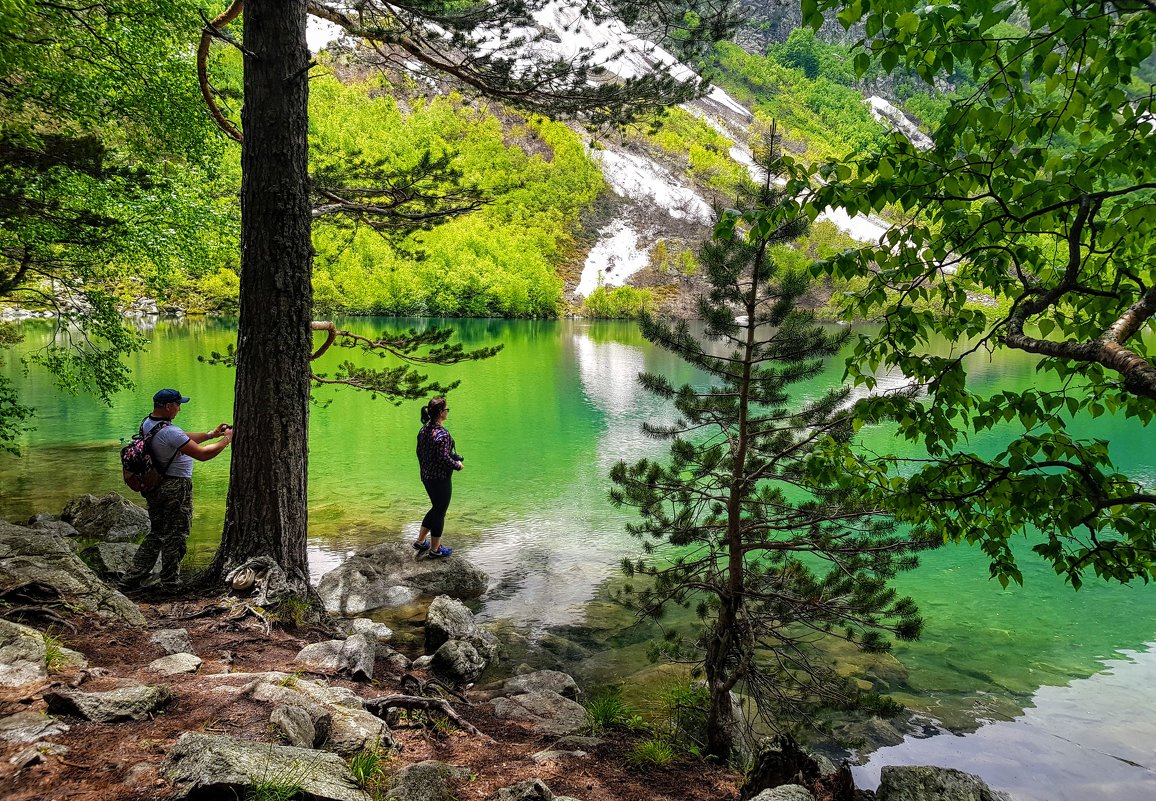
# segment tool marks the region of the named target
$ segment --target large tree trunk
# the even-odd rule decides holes
[[[307,535],[307,465],[312,257],[307,162],[308,66],[305,0],[246,0],[244,15],[244,88],[242,166],[242,248],[235,409],[235,434],[225,524],[221,544],[209,575],[214,579],[253,556],[271,556],[284,570],[292,588],[308,592]]]

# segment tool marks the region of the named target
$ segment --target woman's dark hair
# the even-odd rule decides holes
[[[421,409],[421,420],[422,424],[428,426],[437,421],[441,414],[447,408],[447,403],[445,397],[435,397],[428,402],[428,404]]]

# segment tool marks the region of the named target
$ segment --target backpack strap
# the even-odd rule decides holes
[[[146,434],[143,430],[143,426],[145,421],[151,418],[151,414],[142,419],[140,426],[140,431],[143,438],[145,438],[145,447],[151,451],[152,449],[152,439],[159,430],[171,425],[172,421],[163,419],[158,421]],[[167,476],[167,471],[181,451],[179,447],[175,451],[162,470],[158,471],[163,480]]]

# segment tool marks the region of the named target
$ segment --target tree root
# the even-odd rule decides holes
[[[404,673],[399,680],[404,692],[410,695],[425,697],[437,697],[430,694],[431,690],[450,695],[466,706],[473,706],[463,694],[436,678],[423,680],[411,673]]]
[[[385,719],[390,709],[420,710],[427,713],[436,712],[444,715],[462,729],[491,743],[495,741],[477,729],[471,724],[460,717],[449,703],[441,698],[431,698],[409,695],[391,695],[380,698],[363,700],[365,708],[377,717]]]

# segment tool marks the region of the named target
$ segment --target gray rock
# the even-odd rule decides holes
[[[99,542],[80,551],[80,557],[87,564],[99,575],[105,578],[119,576],[129,572],[139,546],[129,542]],[[160,562],[158,558],[151,572],[154,576],[160,574]]]
[[[149,642],[157,646],[166,654],[176,654],[180,653],[193,654],[195,650],[190,637],[186,629],[180,628],[178,629],[162,629],[155,632],[149,637]]]
[[[558,735],[569,735],[582,730],[586,725],[586,709],[579,704],[550,691],[535,691],[507,698],[499,697],[490,702],[497,717],[505,719],[528,722],[540,733]]]
[[[41,531],[0,523],[0,586],[14,586],[34,582],[52,587],[64,600],[80,610],[89,611],[133,625],[142,626],[146,623],[136,605],[100,580],[76,554],[64,539],[53,531]]]
[[[50,712],[72,715],[96,722],[107,723],[125,720],[144,720],[174,697],[167,687],[156,685],[143,685],[134,683],[109,691],[92,693],[66,689],[47,693],[43,696]]]
[[[57,646],[55,655],[52,664],[48,665],[49,672],[55,673],[59,673],[82,670],[88,667],[88,661],[84,654],[69,648],[61,646]]]
[[[147,511],[118,493],[112,492],[98,498],[92,495],[81,495],[68,502],[61,514],[61,520],[72,525],[84,538],[113,542],[131,542],[143,537],[150,529]]]
[[[469,779],[469,771],[434,760],[429,760],[410,765],[397,772],[391,780],[390,789],[384,796],[384,801],[456,801],[457,797],[453,784]]]
[[[372,635],[377,641],[380,644],[388,643],[393,637],[393,631],[383,623],[378,622],[367,618],[359,617],[348,622],[345,628],[346,632],[351,635],[360,634],[365,634]]]
[[[49,517],[52,519],[36,519],[40,516],[34,516],[27,525],[28,528],[40,531],[50,531],[59,535],[67,539],[79,538],[81,535],[73,526],[68,523]]]
[[[270,724],[277,730],[289,745],[301,748],[313,748],[317,743],[317,730],[309,713],[304,708],[293,706],[277,706],[270,715]]]
[[[33,527],[39,523],[46,523],[57,522],[58,518],[54,515],[42,512],[30,516],[24,524],[29,527]]]
[[[148,665],[146,669],[163,675],[174,675],[186,673],[195,673],[202,664],[202,660],[195,655],[188,653],[177,653],[168,655],[155,660]]]
[[[930,766],[884,766],[881,772],[881,782],[876,794],[877,801],[1011,801],[1011,797],[1006,793],[994,791],[978,776],[953,769]]]
[[[410,670],[413,664],[405,655],[379,643],[377,649],[377,657],[385,662],[387,667],[391,673],[398,674],[402,674]]]
[[[815,796],[805,787],[795,784],[789,784],[762,791],[750,801],[815,801]]]
[[[358,787],[346,763],[337,755],[313,750],[246,741],[228,737],[187,732],[182,734],[161,765],[161,772],[174,786],[177,798],[185,798],[195,793],[199,797],[233,797],[234,790],[270,782],[298,787],[311,798],[321,801],[372,801],[371,797]]]
[[[530,779],[509,787],[501,788],[491,797],[490,801],[554,801],[555,795],[541,779]]]
[[[64,756],[71,750],[65,745],[47,742],[38,742],[20,751],[10,757],[9,762],[19,770],[34,764],[45,762],[48,755]]]
[[[553,747],[559,750],[584,751],[591,751],[603,745],[606,741],[600,738],[577,735],[570,735],[559,738],[555,743]]]
[[[317,589],[328,611],[335,614],[354,615],[375,609],[403,605],[412,601],[420,595],[443,595],[466,599],[481,597],[488,585],[487,575],[464,560],[457,557],[437,560],[415,559],[412,547],[407,543],[385,543],[359,552],[322,578]]]
[[[426,670],[431,667],[433,660],[433,655],[426,655],[413,660],[411,667],[414,669],[421,670]]]
[[[309,644],[297,654],[294,661],[318,672],[329,673],[338,673],[347,672],[354,677],[368,680],[372,679],[376,654],[376,643],[371,636],[364,634],[353,634],[345,640],[332,640]]]
[[[44,636],[35,629],[5,620],[0,619],[0,687],[20,687],[47,678],[46,647]]]
[[[302,679],[279,673],[268,673],[253,682],[249,691],[254,700],[282,705],[299,706],[309,713],[319,731],[323,726],[327,726],[327,735],[322,742],[327,749],[350,755],[366,748],[393,748],[395,743],[386,723],[365,709],[361,699],[349,689],[338,687],[329,687],[321,682]]]
[[[478,629],[472,612],[458,600],[443,595],[435,598],[428,607],[424,633],[426,650],[431,653],[450,640],[460,640],[469,639]]]
[[[546,670],[541,670],[512,677],[505,682],[503,689],[509,693],[518,693],[545,690],[555,692],[564,697],[576,700],[580,694],[580,690],[575,680],[570,675],[560,671]]]
[[[549,762],[557,762],[569,759],[580,759],[588,756],[587,752],[579,750],[545,750],[534,753],[529,758],[537,764],[543,764]]]
[[[64,733],[69,730],[69,726],[47,715],[33,711],[23,711],[0,719],[0,740],[15,742],[33,742],[42,738]]]
[[[468,643],[482,661],[482,668],[476,671],[476,675],[464,681],[473,681],[487,665],[497,662],[502,648],[496,636],[476,624],[473,614],[458,600],[443,595],[434,599],[427,611],[425,631],[425,647],[428,652],[436,652],[450,642]],[[471,671],[457,671],[463,675]],[[439,661],[435,657],[435,665]]]
[[[460,640],[451,640],[440,646],[433,656],[431,668],[434,672],[456,684],[470,684],[480,676],[487,666],[487,661],[478,652],[472,643]]]

